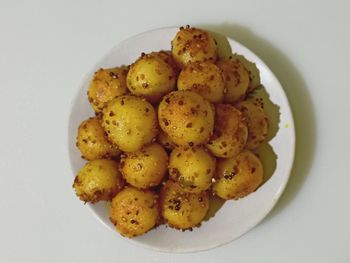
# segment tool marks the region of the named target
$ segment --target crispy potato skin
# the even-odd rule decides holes
[[[144,146],[152,142],[153,139],[157,136],[158,130],[157,117],[154,109],[152,105],[144,99],[131,95],[123,95],[111,101],[105,109],[104,108],[102,119],[102,125],[107,133],[109,140],[118,146],[118,148],[125,152],[131,152],[139,150]]]
[[[100,69],[96,71],[91,82],[89,86],[88,94],[88,98],[90,103],[93,108],[97,113],[101,112],[108,103],[110,101],[118,96],[122,95],[127,93],[126,77],[127,73],[127,67],[114,67],[116,68],[104,69]]]
[[[217,180],[213,185],[213,192],[220,197],[224,199],[238,199],[248,195],[256,190],[261,184],[263,180],[263,167],[261,162],[251,151],[245,150],[234,158],[222,159],[218,160],[216,176],[217,176]]]
[[[160,58],[166,63],[170,65],[174,71],[177,77],[181,69],[178,66],[172,55],[172,52],[167,50],[160,50],[162,51],[155,52],[151,52],[150,55],[159,57]]]
[[[94,203],[102,200],[107,201],[111,200],[124,186],[124,182],[120,173],[118,169],[118,164],[112,160],[101,159],[99,160],[94,160],[88,163],[80,170],[75,178],[73,186],[76,192],[76,194],[82,201]]]
[[[176,35],[172,41],[172,54],[179,67],[183,68],[182,67],[190,62],[201,61],[205,61],[209,60],[215,62],[217,58],[217,45],[215,40],[208,32],[195,28],[185,27],[187,28],[180,28]]]
[[[153,192],[149,190],[142,190],[129,186],[124,189],[113,198],[109,212],[109,216],[112,223],[116,226],[116,230],[122,235],[130,238],[142,235],[156,226],[159,220],[159,210],[157,200],[157,195]]]
[[[131,65],[130,69],[127,75],[127,85],[130,92],[136,95],[145,97],[149,101],[152,103],[156,103],[160,101],[163,96],[168,93],[175,89],[176,85],[176,81],[177,75],[169,58],[166,53],[158,53],[154,52],[152,53],[143,55]]]
[[[225,88],[224,103],[235,103],[244,99],[248,89],[250,81],[249,78],[249,73],[243,65],[238,59],[226,59],[222,58],[217,61],[217,65],[222,71],[225,83]]]
[[[126,154],[122,156],[120,163],[120,170],[123,176],[128,183],[138,188],[144,189],[156,186],[160,184],[164,176],[166,175],[168,166],[168,156],[166,152],[162,146],[158,143],[154,143],[147,146],[138,151]]]
[[[163,146],[167,151],[172,151],[176,146],[174,142],[171,139],[168,134],[161,130],[158,135],[157,140],[157,142]]]
[[[211,139],[207,145],[207,147],[211,152],[214,156],[224,158],[229,158],[234,156],[240,153],[243,149],[246,143],[248,135],[248,130],[246,125],[243,120],[241,112],[231,105],[227,104],[220,104],[216,106],[216,107],[214,134]]]
[[[168,180],[164,186],[162,187],[160,199],[161,211],[163,218],[167,221],[168,225],[174,228],[183,230],[188,229],[199,226],[201,222],[205,216],[208,210],[209,206],[209,200],[208,193],[205,191],[198,194],[194,193],[185,192],[179,184],[172,181]]]
[[[250,150],[258,148],[261,144],[266,138],[268,133],[269,124],[267,115],[264,110],[261,102],[257,101],[250,100],[246,100],[239,103],[235,106],[241,111],[247,125],[248,129],[248,135],[247,142],[245,148]]]
[[[107,136],[100,123],[96,117],[94,118],[90,118],[86,120],[81,123],[78,129],[77,140],[77,146],[81,153],[83,158],[87,160],[93,160],[105,158],[117,157],[120,153],[117,147],[108,141]]]
[[[254,63],[248,60],[242,55],[235,53],[230,56],[229,59],[234,60],[239,60],[244,66],[248,72],[249,74],[249,82],[248,93],[252,91],[261,85],[260,73],[258,67],[257,69],[256,63]]]
[[[169,135],[169,136],[174,143],[181,146],[193,146],[202,144],[208,141],[213,131],[214,123],[214,111],[212,106],[209,102],[199,95],[190,91],[174,91],[164,97],[159,106],[158,111],[159,124],[162,130]]]
[[[203,62],[195,62],[187,64],[182,70],[178,78],[177,84],[179,90],[188,90],[196,92],[209,101],[213,103],[218,103],[222,101],[224,97],[224,92],[225,84],[222,72],[215,64],[209,61]]]
[[[186,147],[186,148],[179,147],[174,149],[171,154],[169,164],[169,174],[171,179],[179,183],[180,185],[186,192],[199,193],[206,190],[210,187],[215,172],[216,160],[209,152],[205,147],[201,146],[190,148]]]

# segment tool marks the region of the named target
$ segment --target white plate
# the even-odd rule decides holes
[[[233,51],[245,56],[249,60],[255,62],[260,72],[261,82],[265,87],[272,102],[279,106],[279,128],[276,134],[269,143],[272,147],[277,157],[276,162],[276,168],[271,178],[260,187],[257,191],[238,201],[227,201],[214,217],[203,223],[200,228],[196,228],[192,231],[181,232],[164,226],[159,227],[140,237],[132,239],[129,241],[147,248],[167,252],[191,252],[210,249],[227,243],[239,237],[254,227],[264,218],[277,202],[287,183],[294,159],[295,141],[295,134],[293,118],[288,101],[281,85],[269,68],[265,65],[261,59],[248,49],[232,39],[227,39]],[[74,176],[85,162],[80,158],[80,154],[75,145],[77,126],[85,119],[94,115],[88,102],[86,94],[89,81],[94,71],[100,68],[112,67],[124,64],[130,64],[143,52],[147,52],[170,49],[170,42],[179,28],[165,28],[146,32],[132,37],[117,45],[100,60],[86,77],[79,89],[77,96],[72,106],[69,127],[69,153]],[[119,236],[110,222],[107,215],[105,202],[94,205],[88,205],[99,220]]]

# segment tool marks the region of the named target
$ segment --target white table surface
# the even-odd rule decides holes
[[[94,1],[90,0],[70,1],[2,1],[0,3],[0,110],[1,114],[0,147],[0,262],[123,262],[242,262],[350,262],[350,163],[349,153],[350,118],[349,53],[350,43],[350,5],[348,1],[163,1]],[[71,187],[72,177],[67,151],[67,125],[71,104],[84,75],[98,59],[118,42],[135,34],[154,28],[187,24],[210,29],[229,35],[253,50],[269,65],[283,85],[293,108],[297,131],[297,151],[295,165],[287,189],[275,208],[262,223],[241,238],[220,248],[200,253],[179,255],[154,252],[139,248],[119,238],[98,222],[88,209],[76,198]]]

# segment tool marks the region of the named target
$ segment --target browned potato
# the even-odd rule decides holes
[[[87,120],[83,121],[80,125],[78,129],[77,142],[77,146],[81,153],[83,158],[87,160],[92,160],[113,157],[119,156],[120,152],[115,145],[113,145],[108,141],[107,136],[97,118],[90,118]]]
[[[256,88],[261,85],[260,74],[258,67],[257,69],[256,63],[254,63],[248,60],[242,55],[235,53],[236,54],[232,54],[229,58],[233,60],[237,60],[237,59],[242,63],[249,73],[249,83],[248,92],[250,92]]]
[[[182,188],[187,192],[199,193],[206,190],[210,187],[215,171],[216,159],[209,153],[207,149],[201,146],[190,148],[175,148],[172,152],[170,156],[169,167],[169,172],[170,178],[179,183]]]
[[[180,73],[177,84],[179,90],[188,90],[193,91],[199,94],[209,101],[213,103],[218,103],[222,101],[224,96],[224,87],[225,85],[223,77],[222,72],[216,65],[209,61],[203,62],[195,62],[187,64]]]
[[[157,135],[158,131],[157,119],[155,111],[152,105],[144,99],[131,95],[124,95],[118,97],[110,102],[103,112],[102,121],[103,119],[102,125],[107,133],[109,140],[116,144],[122,151],[129,152],[137,151],[154,140]]]
[[[77,195],[82,201],[94,203],[103,200],[110,200],[124,187],[124,182],[120,173],[119,174],[118,165],[114,160],[99,159],[101,160],[94,160],[88,163],[80,170],[75,178],[73,186],[75,189]]]
[[[234,103],[243,99],[244,99],[250,83],[249,77],[249,73],[238,59],[226,59],[222,58],[217,62],[217,66],[222,70],[224,76],[225,84],[225,90],[226,92],[224,98],[224,102],[229,103]]]
[[[174,143],[181,146],[192,146],[202,144],[208,141],[213,131],[214,119],[214,111],[211,104],[201,96],[191,91],[175,91],[165,96],[159,105],[158,112],[159,124],[163,131],[166,132]]]
[[[177,146],[175,144],[165,132],[161,130],[159,134],[158,135],[157,139],[158,143],[160,143],[166,150],[171,151]]]
[[[156,53],[152,53],[150,54],[143,54],[136,62],[132,64],[129,71],[127,75],[127,85],[129,89],[133,94],[147,98],[147,100],[153,103],[159,102],[164,95],[175,89],[176,85],[176,79],[177,75],[174,69],[170,63],[166,62],[165,53],[164,55],[160,55]]]
[[[178,229],[190,229],[194,227],[199,226],[201,222],[205,216],[208,210],[209,206],[209,200],[208,193],[205,191],[198,194],[194,193],[185,192],[179,184],[169,180],[163,187],[161,191],[160,202],[161,208],[161,212],[163,217],[169,226]]]
[[[199,61],[204,61],[208,60],[215,61],[217,57],[217,44],[214,38],[206,31],[195,28],[190,28],[188,25],[185,29],[182,26],[172,41],[172,53],[175,60],[180,67],[182,67],[190,62]]]
[[[217,170],[216,174],[217,180],[213,185],[213,192],[220,197],[224,199],[238,199],[243,197],[251,193],[256,190],[263,180],[263,167],[259,159],[251,152],[247,150],[245,150],[234,158],[222,159],[218,160]]]
[[[232,157],[236,155],[242,151],[246,143],[248,134],[248,130],[246,125],[243,120],[241,112],[234,107],[228,104],[220,104],[216,106],[214,133],[211,139],[207,145],[207,148],[211,151],[213,155],[217,157],[228,158]]]
[[[180,71],[180,69],[176,63],[172,55],[172,53],[173,52],[169,51],[162,50],[158,52],[154,52],[150,53],[150,55],[157,56],[163,60],[172,67],[177,76]]]
[[[113,198],[110,209],[109,214],[111,222],[116,226],[116,230],[122,235],[130,238],[141,235],[147,232],[157,225],[159,218],[159,213],[157,199],[157,195],[149,190],[140,190],[133,187],[127,187]]]
[[[93,108],[97,113],[102,111],[102,110],[108,103],[110,101],[118,96],[125,94],[127,91],[126,81],[127,69],[126,67],[115,67],[117,68],[103,69],[99,69],[94,75],[89,87],[88,94],[88,98],[90,103]]]
[[[261,143],[266,139],[268,131],[269,124],[268,122],[268,118],[263,108],[261,103],[258,101],[247,100],[239,103],[236,106],[242,113],[248,128],[248,137],[247,142],[245,148],[248,149],[255,149],[260,146]]]
[[[138,151],[126,154],[122,156],[120,164],[120,170],[123,176],[128,183],[138,188],[142,188],[143,189],[159,185],[167,172],[168,156],[166,152],[162,146],[157,143],[152,144],[147,146]]]

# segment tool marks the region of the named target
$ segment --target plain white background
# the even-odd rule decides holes
[[[161,262],[350,262],[350,224],[350,193],[349,147],[350,121],[349,85],[350,37],[349,33],[350,17],[348,13],[350,6],[348,1],[203,1],[89,1],[2,1],[0,3],[0,99],[1,124],[0,135],[0,262]],[[140,32],[155,28],[187,24],[210,29],[229,35],[253,50],[274,72],[284,87],[293,109],[297,131],[297,152],[295,165],[287,189],[275,208],[262,223],[240,239],[220,248],[201,253],[180,255],[159,253],[139,248],[119,238],[98,222],[88,209],[75,197],[71,186],[73,177],[67,153],[67,125],[72,102],[84,75],[98,59],[118,42]]]

